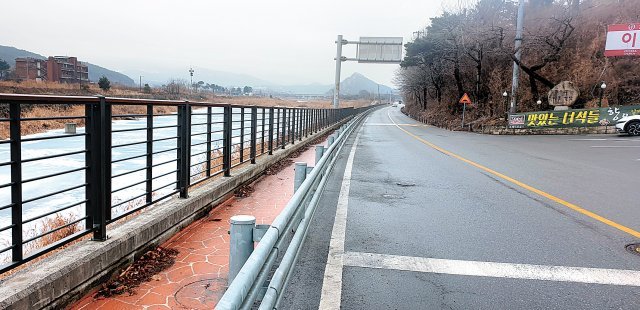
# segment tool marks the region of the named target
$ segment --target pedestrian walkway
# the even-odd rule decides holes
[[[227,285],[227,280],[229,257],[229,220],[231,216],[241,214],[256,216],[256,224],[270,224],[285,206],[293,194],[294,162],[299,161],[311,164],[314,162],[314,151],[312,146],[295,158],[290,158],[294,161],[276,174],[263,176],[253,184],[253,190],[248,197],[240,198],[233,197],[214,209],[205,217],[193,223],[164,243],[160,247],[179,250],[175,264],[154,277],[151,281],[143,283],[135,289],[133,295],[125,294],[108,298],[95,299],[96,289],[68,309],[87,309],[212,309],[224,292]]]

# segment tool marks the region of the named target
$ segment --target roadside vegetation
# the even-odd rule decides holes
[[[396,81],[405,99],[407,113],[417,116],[432,124],[443,127],[459,126],[462,115],[462,105],[457,103],[464,93],[469,93],[474,104],[467,112],[467,119],[473,124],[502,124],[511,89],[517,9],[517,1],[495,0],[478,0],[449,10],[430,20],[429,26],[414,33],[414,40],[406,44],[406,55],[396,76]],[[581,93],[573,108],[596,107],[600,96],[600,85],[605,80],[607,87],[603,100],[604,106],[640,104],[640,63],[637,58],[605,58],[604,54],[607,25],[639,22],[640,0],[531,0],[526,3],[524,25],[523,54],[519,66],[521,70],[518,94],[518,111],[535,111],[553,109],[548,103],[547,92],[561,81],[572,81]]]

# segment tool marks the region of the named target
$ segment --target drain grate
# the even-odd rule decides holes
[[[627,251],[628,251],[633,254],[640,256],[640,243],[633,243],[635,244],[630,244],[625,247]]]

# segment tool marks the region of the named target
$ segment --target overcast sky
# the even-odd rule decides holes
[[[335,38],[342,33],[347,40],[356,40],[361,36],[401,36],[409,41],[413,32],[425,26],[429,18],[439,14],[443,8],[442,0],[330,0],[316,1],[292,0],[176,1],[158,0],[151,1],[131,0],[88,1],[74,0],[57,1],[45,0],[4,0],[1,5],[2,9],[0,45],[8,45],[45,55],[67,55],[128,74],[136,80],[138,72],[160,72],[184,68],[184,75],[177,78],[187,78],[189,66],[248,74],[268,81],[283,84],[333,83],[335,68]],[[364,64],[346,61],[343,65],[342,78],[358,71],[379,83],[390,85],[398,65]],[[355,47],[345,46],[343,56],[355,57]]]

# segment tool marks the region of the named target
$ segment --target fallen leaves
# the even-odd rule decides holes
[[[135,292],[134,289],[144,282],[152,280],[159,281],[163,278],[157,274],[166,269],[174,264],[178,251],[174,249],[167,249],[159,247],[157,249],[149,251],[144,254],[137,260],[123,271],[119,276],[104,283],[94,297],[97,298],[104,298],[127,293],[132,296]]]

